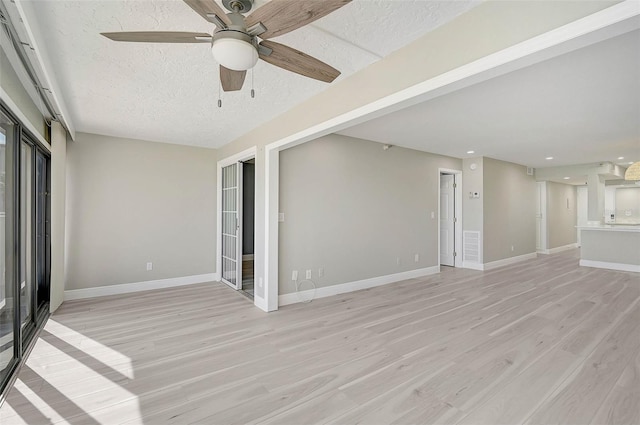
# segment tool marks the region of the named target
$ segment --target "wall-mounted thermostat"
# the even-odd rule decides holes
[[[479,192],[469,192],[469,198],[480,198],[480,196]]]

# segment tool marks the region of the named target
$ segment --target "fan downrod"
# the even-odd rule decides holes
[[[251,10],[253,6],[254,0],[222,0],[224,7],[231,12],[246,13]]]

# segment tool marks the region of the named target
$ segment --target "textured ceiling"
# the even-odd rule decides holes
[[[485,156],[530,166],[539,167],[609,161],[626,164],[630,161],[640,161],[640,31],[636,30],[557,57],[347,129],[340,134],[456,157]],[[551,155],[554,160],[546,160]]]
[[[222,94],[223,108],[218,108],[218,69],[207,44],[182,45],[129,43],[117,43],[100,36],[100,32],[127,31],[183,31],[212,32],[213,27],[179,0],[109,1],[32,1],[29,18],[35,21],[44,46],[50,53],[53,70],[78,131],[155,141],[199,146],[220,147],[325,89],[328,85],[279,69],[261,61],[254,69],[255,100],[250,97],[252,75],[248,74],[244,89],[240,92]],[[476,5],[479,1],[356,0],[341,9],[307,26],[275,39],[314,56],[342,71],[338,81],[367,66]],[[266,1],[257,1],[258,6]]]

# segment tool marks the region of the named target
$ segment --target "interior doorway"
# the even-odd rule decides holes
[[[241,163],[242,173],[242,226],[241,230],[242,236],[242,275],[241,290],[252,299],[254,296],[254,258],[255,236],[255,157],[249,160]]]
[[[438,218],[439,260],[440,266],[457,267],[462,267],[462,209],[461,188],[462,172],[457,170],[444,170],[440,169],[439,174]]]
[[[248,157],[223,161],[218,164],[219,192],[219,215],[218,268],[222,282],[252,299],[254,295],[254,278],[255,202],[255,155]]]

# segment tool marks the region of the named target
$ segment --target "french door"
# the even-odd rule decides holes
[[[242,289],[242,257],[241,228],[240,224],[242,219],[241,215],[242,207],[241,203],[242,171],[242,163],[235,163],[222,168],[222,235],[222,272],[221,277],[222,281],[237,290]]]

